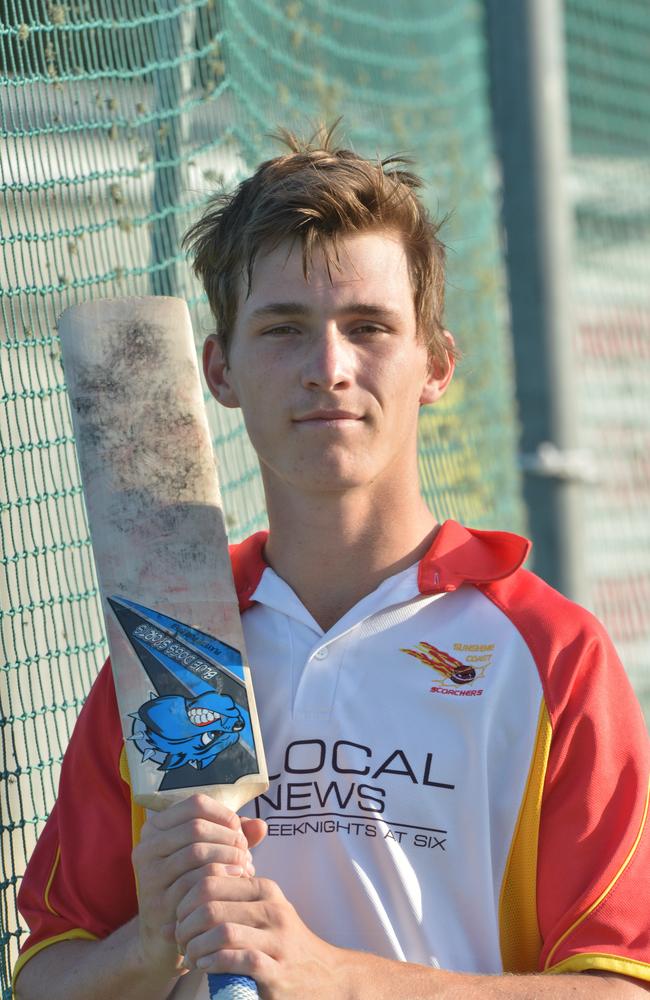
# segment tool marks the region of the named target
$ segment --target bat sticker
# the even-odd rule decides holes
[[[201,771],[213,764],[222,753],[238,745],[238,765],[235,776],[258,771],[241,655],[239,651],[215,638],[161,613],[117,596],[111,596],[108,601],[148,676],[153,688],[150,699],[129,714],[133,721],[130,739],[141,753],[142,759],[158,765],[158,770],[167,773],[188,765],[196,771]],[[245,770],[241,769],[242,751],[246,762]]]
[[[230,697],[212,692],[191,700],[178,696],[154,697],[131,716],[134,720],[132,739],[142,754],[143,762],[150,759],[159,764],[159,770],[169,770],[189,764],[197,769],[201,769],[212,763],[221,752],[236,743],[245,725],[242,715]]]

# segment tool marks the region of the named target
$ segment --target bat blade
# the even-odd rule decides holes
[[[268,778],[231,571],[215,462],[204,405],[189,312],[184,300],[164,297],[95,300],[65,310],[58,325],[90,531],[134,799],[146,808],[160,810],[194,792],[202,791],[236,810],[268,787]],[[220,977],[209,987],[225,998],[239,995]]]

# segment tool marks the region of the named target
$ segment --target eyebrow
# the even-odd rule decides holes
[[[254,320],[267,317],[278,316],[307,316],[311,314],[312,310],[302,302],[273,302],[256,309],[250,314],[249,319]],[[372,318],[399,319],[399,313],[395,310],[375,304],[360,301],[346,304],[336,310],[336,315],[359,314]]]

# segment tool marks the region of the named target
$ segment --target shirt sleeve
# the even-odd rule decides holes
[[[544,945],[540,961],[544,970],[558,972],[602,969],[650,980],[650,830],[648,822],[648,804],[650,764],[647,732],[639,705],[608,636],[599,627],[585,644],[573,681],[567,686],[561,680],[550,693],[553,735],[544,793],[538,857],[538,910]]]
[[[613,645],[602,625],[590,614],[561,596],[524,570],[515,580],[502,587],[498,602],[517,625],[534,656],[543,686],[548,732],[543,778],[541,782],[534,877],[536,918],[539,933],[538,970],[552,973],[603,970],[650,981],[650,827],[647,816],[650,779],[650,742],[641,709]]]
[[[132,807],[127,771],[122,761],[123,742],[110,665],[107,661],[95,682],[80,714],[63,761],[57,800],[26,869],[18,897],[18,907],[29,928],[29,935],[21,950],[15,973],[39,950],[60,940],[75,938],[97,939],[105,937],[132,918],[137,913],[137,896],[131,860],[134,828],[142,818],[139,807]]]

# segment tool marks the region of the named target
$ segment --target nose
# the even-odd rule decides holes
[[[323,389],[328,390],[345,388],[350,385],[353,368],[353,349],[348,339],[335,324],[330,324],[325,328],[316,332],[309,338],[308,348],[303,365],[302,382],[304,387],[312,389]]]

